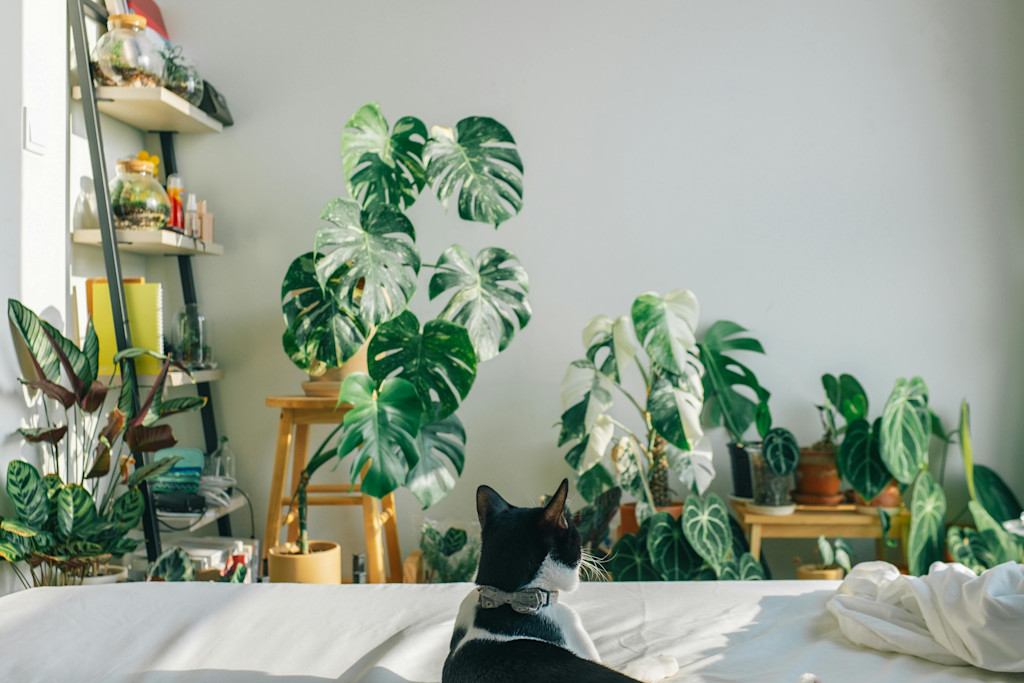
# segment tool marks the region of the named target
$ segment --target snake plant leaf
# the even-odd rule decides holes
[[[977,499],[993,519],[1000,522],[1019,518],[1023,510],[1021,505],[1012,491],[1002,478],[993,470],[983,465],[974,465],[974,483]]]
[[[992,518],[981,504],[973,500],[968,502],[968,507],[980,535],[985,545],[993,555],[995,564],[1001,564],[1005,562],[1024,562],[1024,547],[1017,541],[1015,537],[1005,530],[1000,523]]]
[[[643,294],[636,298],[631,308],[631,315],[637,338],[653,362],[663,369],[675,375],[684,375],[688,373],[692,353],[696,352],[696,330],[699,320],[699,302],[691,290],[679,289],[670,292],[663,298],[653,292]]]
[[[429,296],[431,300],[451,289],[457,289],[438,317],[462,325],[468,330],[478,361],[483,362],[496,356],[507,347],[514,335],[517,325],[520,330],[529,322],[532,312],[527,296],[529,289],[528,274],[517,258],[507,250],[489,247],[480,251],[475,259],[461,246],[453,245],[444,252],[438,262],[436,271],[429,282]]]
[[[413,204],[426,183],[426,177],[422,158],[427,136],[426,126],[419,119],[409,116],[399,119],[391,131],[376,102],[370,103],[360,108],[346,123],[341,138],[341,150],[343,169],[349,194],[367,208],[383,203],[407,208]]]
[[[341,278],[351,267],[343,263],[327,284],[326,289],[321,287],[316,271],[316,264],[323,256],[308,252],[295,259],[290,265],[282,283],[281,292],[282,308],[286,329],[281,339],[286,352],[297,367],[316,376],[329,367],[339,367],[356,354],[365,342],[366,330],[361,321],[337,302],[334,293]]]
[[[866,501],[870,501],[882,491],[892,478],[881,457],[880,440],[881,418],[875,421],[873,426],[863,419],[857,419],[847,425],[846,435],[837,454],[837,465],[840,472]]]
[[[593,503],[603,494],[616,487],[615,481],[603,465],[596,465],[579,476],[576,482],[576,488],[580,495],[589,503]]]
[[[462,219],[493,224],[495,228],[519,212],[522,206],[523,190],[522,182],[523,166],[512,136],[502,124],[493,119],[485,117],[469,117],[457,122],[454,132],[449,128],[434,126],[424,150],[424,158],[427,162],[426,175],[442,205],[447,208],[448,200],[458,190],[458,214]]]
[[[606,315],[599,315],[588,321],[583,330],[583,340],[586,356],[599,370],[604,375],[616,382],[621,382],[624,369],[632,362],[636,355],[638,345],[631,317],[626,315],[613,319]],[[604,352],[605,354],[599,365],[597,357]]]
[[[911,518],[907,541],[907,556],[910,574],[918,576],[926,574],[932,563],[943,560],[944,542],[946,537],[945,518],[947,504],[945,494],[929,473],[925,471],[918,476],[913,488],[911,503]]]
[[[76,484],[69,484],[62,489],[57,498],[57,528],[64,539],[87,539],[88,536],[101,521],[92,496],[86,488]]]
[[[686,451],[703,437],[700,417],[703,405],[703,389],[699,374],[691,369],[687,376],[679,377],[657,377],[651,386],[647,400],[647,410],[654,428],[666,441],[680,449]]]
[[[370,376],[378,382],[395,375],[412,383],[419,395],[423,405],[423,418],[425,422],[436,422],[451,415],[470,391],[476,375],[476,359],[468,333],[464,327],[444,320],[432,320],[426,323],[421,332],[419,321],[411,311],[405,311],[397,317],[381,325],[371,339],[368,350]]]
[[[881,437],[881,456],[888,470],[900,483],[907,484],[912,482],[919,471],[927,465],[928,450],[931,433],[931,423],[927,388],[920,376],[908,381],[902,378],[896,380],[894,388],[883,409]]]
[[[561,398],[564,411],[561,417],[561,430],[558,443],[559,447],[574,439],[581,439],[590,432],[597,417],[610,409],[613,402],[612,394],[613,386],[611,379],[598,370],[591,360],[575,360],[569,366],[561,384]]]
[[[48,519],[49,509],[49,498],[47,494],[47,489],[35,467],[25,461],[15,460],[8,463],[6,489],[19,519],[25,524],[37,529],[41,529]]]
[[[652,563],[646,544],[647,531],[650,520],[641,524],[638,534],[626,534],[619,538],[614,545],[607,561],[606,566],[614,581],[628,582],[633,581],[654,581],[661,580],[661,576]]]
[[[24,437],[27,442],[34,443],[43,443],[56,444],[60,442],[67,433],[67,426],[63,425],[55,428],[44,427],[24,428],[19,428],[17,431]]]
[[[721,425],[725,427],[733,444],[742,442],[743,436],[754,420],[756,403],[767,402],[770,395],[759,383],[752,371],[729,354],[734,351],[747,351],[764,354],[764,350],[760,343],[753,338],[735,336],[747,331],[742,326],[730,321],[721,320],[714,323],[706,332],[703,342],[698,344],[700,360],[705,370],[703,377],[705,398],[705,410],[708,423],[713,426]]]
[[[665,453],[669,470],[683,483],[687,490],[702,496],[714,479],[715,473],[712,457],[712,451],[710,439],[704,437],[688,451],[684,451],[670,444],[666,445]]]
[[[318,228],[315,239],[315,253],[324,255],[315,262],[317,278],[322,288],[332,294],[335,302],[358,318],[366,330],[395,317],[405,309],[416,288],[416,280],[420,267],[420,257],[415,245],[415,233],[411,222],[399,209],[385,204],[377,205],[366,211],[361,211],[358,202],[339,198],[327,203],[320,218],[332,224]]]
[[[454,488],[457,478],[461,475],[465,460],[466,434],[462,424],[456,415],[452,414],[445,419],[422,426],[418,434],[420,458],[418,463],[410,469],[405,484],[425,509],[432,506],[443,498]]]
[[[767,580],[761,563],[747,551],[740,556],[738,566],[738,579],[746,581],[753,580]]]
[[[965,565],[977,574],[981,574],[985,570],[996,565],[995,557],[985,543],[981,535],[974,529],[957,526],[950,526],[947,531],[946,544],[951,556],[955,561]]]
[[[141,467],[135,468],[129,477],[128,482],[128,487],[135,487],[143,482],[159,476],[171,470],[174,466],[181,458],[181,456],[172,456],[151,462]]]
[[[731,551],[732,541],[729,514],[723,501],[715,494],[711,493],[703,500],[697,496],[689,496],[685,499],[682,521],[684,533],[690,544],[702,559],[717,572],[720,571]]]
[[[658,512],[650,517],[646,539],[646,547],[651,563],[663,580],[674,581],[691,580],[699,570],[703,561],[686,540],[680,522],[666,512]]]
[[[55,383],[59,382],[61,377],[60,362],[52,346],[44,333],[41,319],[32,311],[16,300],[8,299],[8,315],[12,333],[26,344],[28,354],[27,363],[22,363],[22,372],[26,379],[31,381],[46,380]]]
[[[145,508],[145,497],[138,488],[133,487],[129,489],[115,500],[107,516],[107,520],[116,525],[117,530],[126,531],[135,528],[142,519]]]
[[[762,449],[763,456],[771,472],[778,476],[786,476],[792,473],[796,468],[800,455],[799,447],[795,436],[787,429],[780,427],[776,427],[767,432],[764,438]]]
[[[344,417],[343,428],[336,451],[339,460],[358,450],[350,469],[351,479],[354,484],[365,464],[370,461],[370,467],[362,481],[362,492],[381,499],[406,482],[410,470],[416,467],[422,457],[418,437],[423,409],[416,387],[409,381],[399,378],[389,378],[384,380],[376,392],[373,380],[365,374],[355,373],[344,379],[339,394],[339,401],[353,405]]]
[[[179,547],[173,547],[163,551],[150,568],[147,574],[147,581],[187,582],[194,579],[194,566],[187,552]]]

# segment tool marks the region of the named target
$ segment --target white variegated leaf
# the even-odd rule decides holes
[[[584,421],[584,431],[589,432],[597,416],[607,411],[612,406],[612,392],[613,386],[611,380],[595,369],[593,365],[585,361],[576,361],[569,366],[561,384],[561,397],[564,411],[587,400],[586,415]]]
[[[595,419],[593,427],[589,432],[589,436],[577,473],[581,475],[602,461],[614,435],[614,422],[606,415],[602,414]]]
[[[703,495],[713,481],[715,474],[712,458],[712,450],[710,438],[703,437],[692,446],[691,451],[683,451],[670,444],[666,444],[666,454],[669,470],[686,486],[687,490],[695,492],[699,495]]]

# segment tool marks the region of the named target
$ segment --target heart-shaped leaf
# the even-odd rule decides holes
[[[1003,522],[1019,518],[1023,510],[1015,495],[1002,478],[994,470],[982,465],[974,465],[974,482],[977,499],[993,519],[999,522]]]
[[[863,419],[857,419],[847,425],[846,435],[837,454],[837,465],[840,472],[866,501],[870,501],[882,491],[892,478],[881,457],[880,440],[881,418],[875,421],[873,426]]]
[[[409,381],[415,388],[423,404],[423,417],[426,422],[436,422],[454,413],[462,399],[468,395],[476,375],[476,358],[466,329],[460,325],[441,320],[430,320],[421,331],[419,321],[411,311],[404,311],[400,316],[381,325],[370,342],[368,350],[370,376],[377,382],[396,376]]]
[[[1000,523],[994,520],[977,501],[971,500],[968,504],[969,510],[984,544],[992,554],[995,564],[1001,564],[1005,562],[1024,562],[1024,546],[1019,542],[1016,537],[1005,530]]]
[[[412,225],[402,212],[391,205],[381,204],[362,212],[359,203],[350,200],[334,199],[326,205],[320,217],[333,225],[318,228],[315,239],[315,253],[324,255],[314,263],[320,286],[330,293],[341,307],[355,315],[367,330],[402,313],[416,288],[416,280],[420,267],[420,257],[415,245],[415,233]]]
[[[778,476],[786,476],[792,473],[796,468],[800,455],[799,447],[795,436],[787,429],[778,427],[768,431],[764,438],[762,449],[762,454],[772,473]]]
[[[381,383],[379,391],[374,391],[374,381],[366,374],[356,373],[345,378],[339,393],[339,401],[350,403],[353,407],[344,416],[343,429],[336,451],[339,460],[358,449],[358,455],[351,464],[351,478],[354,484],[367,461],[371,464],[362,481],[362,492],[381,499],[406,482],[409,471],[417,465],[421,457],[418,438],[423,409],[415,385],[401,378],[388,378]]]
[[[92,495],[82,486],[75,484],[71,484],[64,487],[60,492],[57,498],[57,517],[58,529],[64,539],[86,539],[100,521]]]
[[[454,488],[457,479],[461,474],[464,466],[466,437],[465,431],[457,416],[453,414],[440,421],[430,423],[422,427],[418,433],[420,460],[409,472],[405,485],[416,497],[425,510],[442,499]]]
[[[681,524],[667,512],[659,512],[650,517],[646,541],[647,551],[652,564],[663,580],[674,581],[692,580],[699,570],[703,560],[693,549],[685,538]]]
[[[631,315],[637,338],[649,356],[660,368],[675,375],[686,375],[689,371],[691,354],[697,352],[696,331],[699,320],[699,302],[691,290],[679,289],[668,293],[664,298],[653,292],[640,295],[634,302],[631,309]]]
[[[21,522],[37,529],[41,529],[48,519],[49,511],[49,499],[46,488],[36,468],[26,462],[18,460],[13,460],[8,464],[6,490],[13,504],[16,513]]]
[[[726,427],[731,443],[741,443],[744,435],[754,420],[756,404],[768,401],[769,394],[759,383],[751,370],[727,353],[734,351],[748,351],[764,354],[761,344],[753,338],[735,336],[747,330],[734,322],[721,320],[714,323],[705,334],[704,341],[698,345],[700,361],[706,371],[703,376],[706,413],[709,425]]]
[[[647,408],[654,430],[671,444],[684,451],[688,450],[703,437],[703,430],[700,423],[700,416],[703,404],[703,390],[699,374],[694,368],[690,368],[686,376],[658,377],[651,386],[647,401]]]
[[[911,504],[911,518],[907,541],[907,556],[910,574],[917,576],[926,574],[932,563],[943,560],[944,542],[946,535],[945,525],[946,499],[944,492],[928,472],[922,472],[914,483]]]
[[[654,581],[661,580],[661,576],[652,563],[647,549],[646,540],[649,520],[640,525],[640,530],[636,535],[630,534],[622,535],[614,545],[607,561],[606,566],[614,581]]]
[[[767,580],[761,563],[747,551],[740,556],[738,566],[738,580]]]
[[[724,503],[716,494],[710,493],[703,501],[700,497],[691,495],[686,498],[682,518],[683,530],[687,540],[696,552],[717,572],[721,569],[730,553],[732,546],[732,533],[730,528],[729,515]]]
[[[413,204],[427,181],[422,159],[427,133],[426,125],[414,117],[403,117],[396,122],[394,129],[390,131],[377,103],[370,103],[360,108],[346,123],[341,138],[341,150],[344,173],[349,194],[367,208],[381,203],[407,208]]]
[[[194,577],[194,567],[191,559],[185,550],[179,547],[173,547],[163,551],[150,568],[147,574],[147,581],[160,581],[175,582],[192,581]]]
[[[458,122],[454,131],[449,128],[434,126],[423,155],[427,162],[427,177],[443,206],[447,207],[448,199],[457,191],[459,215],[465,220],[489,223],[497,227],[521,210],[523,193],[522,181],[523,167],[512,136],[501,123],[486,117],[469,117]]]
[[[466,545],[468,538],[467,532],[463,529],[451,527],[447,530],[443,537],[441,549],[443,555],[450,557],[462,549]]]
[[[606,315],[599,315],[590,320],[585,326],[583,332],[583,340],[587,359],[597,367],[601,373],[617,382],[622,382],[622,374],[636,356],[637,346],[636,336],[631,317],[625,314],[614,320]],[[598,355],[605,352],[603,360],[599,363]]]
[[[430,300],[451,288],[458,288],[438,317],[462,325],[468,330],[478,361],[483,362],[495,357],[510,343],[517,326],[521,329],[529,322],[532,312],[526,297],[529,291],[528,275],[518,260],[511,252],[497,248],[486,248],[480,251],[475,260],[460,245],[453,245],[443,253],[437,264],[437,271],[428,283]]]
[[[881,457],[889,471],[899,482],[906,484],[911,483],[917,474],[927,463],[928,450],[931,433],[931,418],[928,406],[928,390],[920,376],[911,380],[897,379],[893,390],[883,409],[881,433]]]
[[[985,543],[981,535],[974,529],[957,526],[950,526],[947,531],[946,542],[948,550],[955,561],[965,565],[977,574],[981,574],[985,570],[996,565],[995,557]]]

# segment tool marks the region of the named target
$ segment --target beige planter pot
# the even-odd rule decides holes
[[[842,580],[844,576],[844,570],[840,567],[829,569],[819,569],[814,565],[802,565],[797,567],[797,578],[803,580]]]
[[[102,569],[100,575],[94,576],[87,576],[82,579],[82,585],[97,585],[118,583],[127,581],[128,571],[126,567],[110,565]]]
[[[270,581],[276,583],[341,584],[341,558],[340,547],[337,543],[326,541],[310,541],[310,553],[305,555],[299,554],[297,544],[292,543],[280,545],[270,549],[268,560],[268,570]]]
[[[316,377],[310,376],[308,381],[302,383],[303,392],[308,396],[327,397],[337,398],[342,383],[348,375],[358,372],[368,374],[368,365],[367,350],[372,333],[363,345],[355,354],[339,368],[331,368],[321,375]]]

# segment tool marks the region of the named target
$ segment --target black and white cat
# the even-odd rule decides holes
[[[577,589],[582,555],[579,534],[567,520],[566,501],[569,482],[565,479],[545,507],[523,508],[512,506],[490,487],[481,485],[477,492],[477,510],[482,530],[482,546],[475,590],[467,596],[460,607],[441,683],[605,683],[637,681],[637,679],[598,664],[599,656],[577,613],[559,600],[561,594]],[[673,658],[662,657],[630,667],[630,674],[647,681],[656,681],[675,673],[679,667]]]

